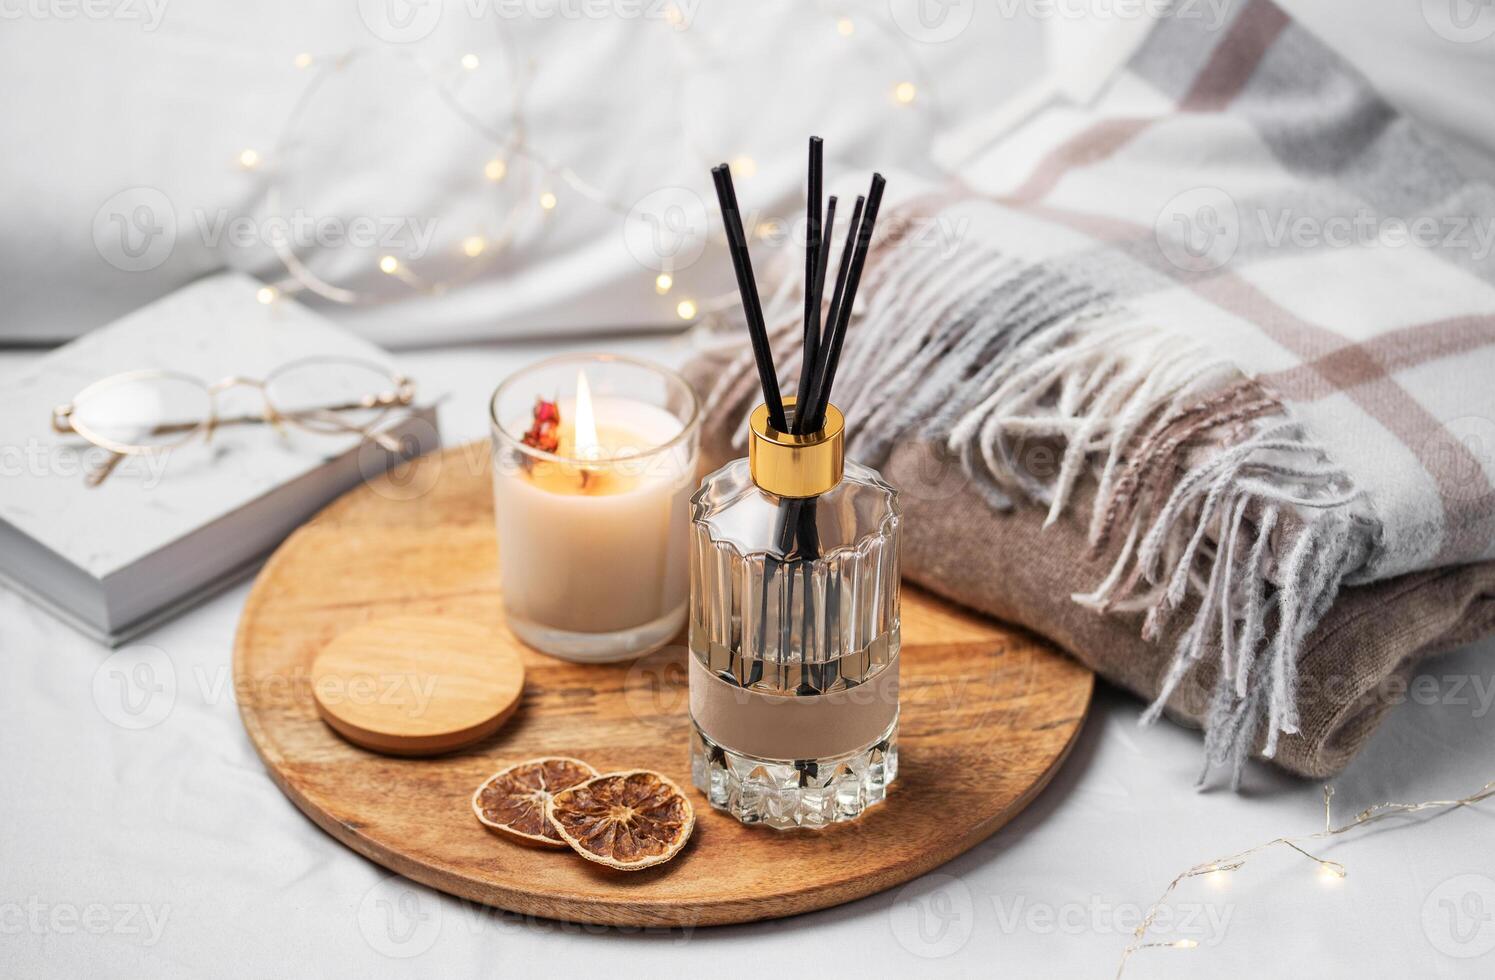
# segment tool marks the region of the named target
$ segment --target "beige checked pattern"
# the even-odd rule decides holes
[[[1433,141],[1383,103],[1367,84],[1268,0],[1251,0],[1214,30],[1204,19],[1168,18],[1093,108],[1046,115],[1015,134],[963,176],[969,190],[996,205],[1077,233],[1078,251],[1057,263],[1075,275],[1099,265],[1132,309],[1228,352],[1240,369],[1279,397],[1362,491],[1380,534],[1357,579],[1379,579],[1424,567],[1495,558],[1495,254],[1495,189],[1463,179]],[[1201,55],[1193,75],[1180,74],[1178,51]]]
[[[1153,698],[1149,720],[1169,708],[1206,726],[1209,758],[1239,771],[1251,751],[1274,757],[1284,736],[1300,771],[1324,769],[1322,749],[1354,715],[1364,684],[1307,703],[1298,685],[1301,660],[1342,588],[1495,556],[1495,189],[1461,175],[1437,142],[1387,105],[1361,77],[1267,0],[1247,0],[1219,19],[1196,4],[1178,4],[1091,106],[1053,106],[1032,117],[941,187],[902,202],[891,214],[869,262],[838,380],[838,400],[849,421],[849,454],[878,467],[915,440],[955,461],[994,513],[1037,504],[1048,509],[1046,527],[1077,508],[1089,509],[1087,544],[1104,571],[1079,566],[1052,585],[1100,614],[1141,615],[1141,636],[1167,656],[1107,665],[1107,651],[1086,651],[1102,671]],[[752,364],[745,352],[711,377],[707,410],[734,430],[753,402]],[[797,370],[798,329],[788,314],[774,334],[776,362],[788,376]],[[1375,665],[1337,667],[1370,685],[1400,665],[1394,649],[1380,649]],[[1004,609],[1001,575],[961,595],[983,608]],[[929,529],[943,534],[982,535],[967,525]],[[1212,692],[1189,700],[1186,678]],[[931,247],[954,232],[954,248]]]

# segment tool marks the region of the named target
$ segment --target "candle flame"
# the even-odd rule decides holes
[[[589,386],[584,371],[578,371],[574,415],[573,452],[575,457],[581,459],[596,458],[600,449]]]

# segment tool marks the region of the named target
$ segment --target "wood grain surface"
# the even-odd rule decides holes
[[[530,848],[499,838],[476,821],[468,803],[475,788],[497,769],[542,754],[580,757],[602,771],[651,767],[688,786],[686,651],[682,643],[627,665],[577,665],[524,649],[526,685],[518,712],[494,736],[458,752],[430,759],[401,759],[357,748],[337,736],[320,720],[310,687],[314,656],[339,633],[368,620],[397,615],[456,616],[503,631],[486,444],[471,444],[420,460],[353,490],[291,536],[264,567],[246,603],[236,638],[234,676],[243,723],[273,779],[303,812],[335,839],[387,868],[444,892],[525,914],[604,924],[697,926],[774,918],[832,906],[899,885],[946,862],[992,834],[1031,801],[1057,770],[1077,735],[1090,702],[1094,676],[1032,635],[983,619],[907,586],[903,598],[902,708],[899,775],[885,802],[857,821],[819,831],[783,832],[744,826],[712,809],[697,791],[688,791],[698,819],[691,843],[670,863],[644,872],[614,872],[568,853]]]
[[[524,686],[523,645],[507,633],[452,616],[397,616],[368,621],[339,634],[316,655],[312,665],[313,694],[322,719],[346,738],[363,747],[397,755],[424,756],[440,754],[471,745],[493,734],[517,710]]]

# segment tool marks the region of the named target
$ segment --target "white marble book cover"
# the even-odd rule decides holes
[[[164,370],[211,385],[234,377],[251,383],[226,385],[211,398],[221,420],[262,416],[265,394],[258,384],[286,365],[306,359],[349,359],[396,371],[390,355],[291,300],[259,301],[259,282],[240,274],[220,274],[201,280],[58,349],[4,383],[0,409],[0,573],[13,586],[93,635],[114,643],[254,566],[277,542],[339,493],[398,460],[356,431],[339,432],[335,420],[314,433],[294,425],[224,424],[167,451],[123,457],[102,482],[91,486],[87,477],[109,461],[111,454],[74,433],[53,432],[52,413],[94,382],[122,372]],[[429,451],[439,445],[433,408],[396,414],[380,423],[409,450]],[[316,367],[296,375],[294,397],[312,397],[317,387]],[[417,378],[415,405],[434,403],[433,393],[419,390]]]

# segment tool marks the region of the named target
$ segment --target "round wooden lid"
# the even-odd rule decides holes
[[[313,693],[322,720],[345,738],[362,747],[384,753],[411,756],[440,754],[471,745],[496,731],[517,708],[524,686],[524,666],[510,641],[471,621],[446,617],[403,616],[370,621],[339,634],[317,656],[312,667]]]

